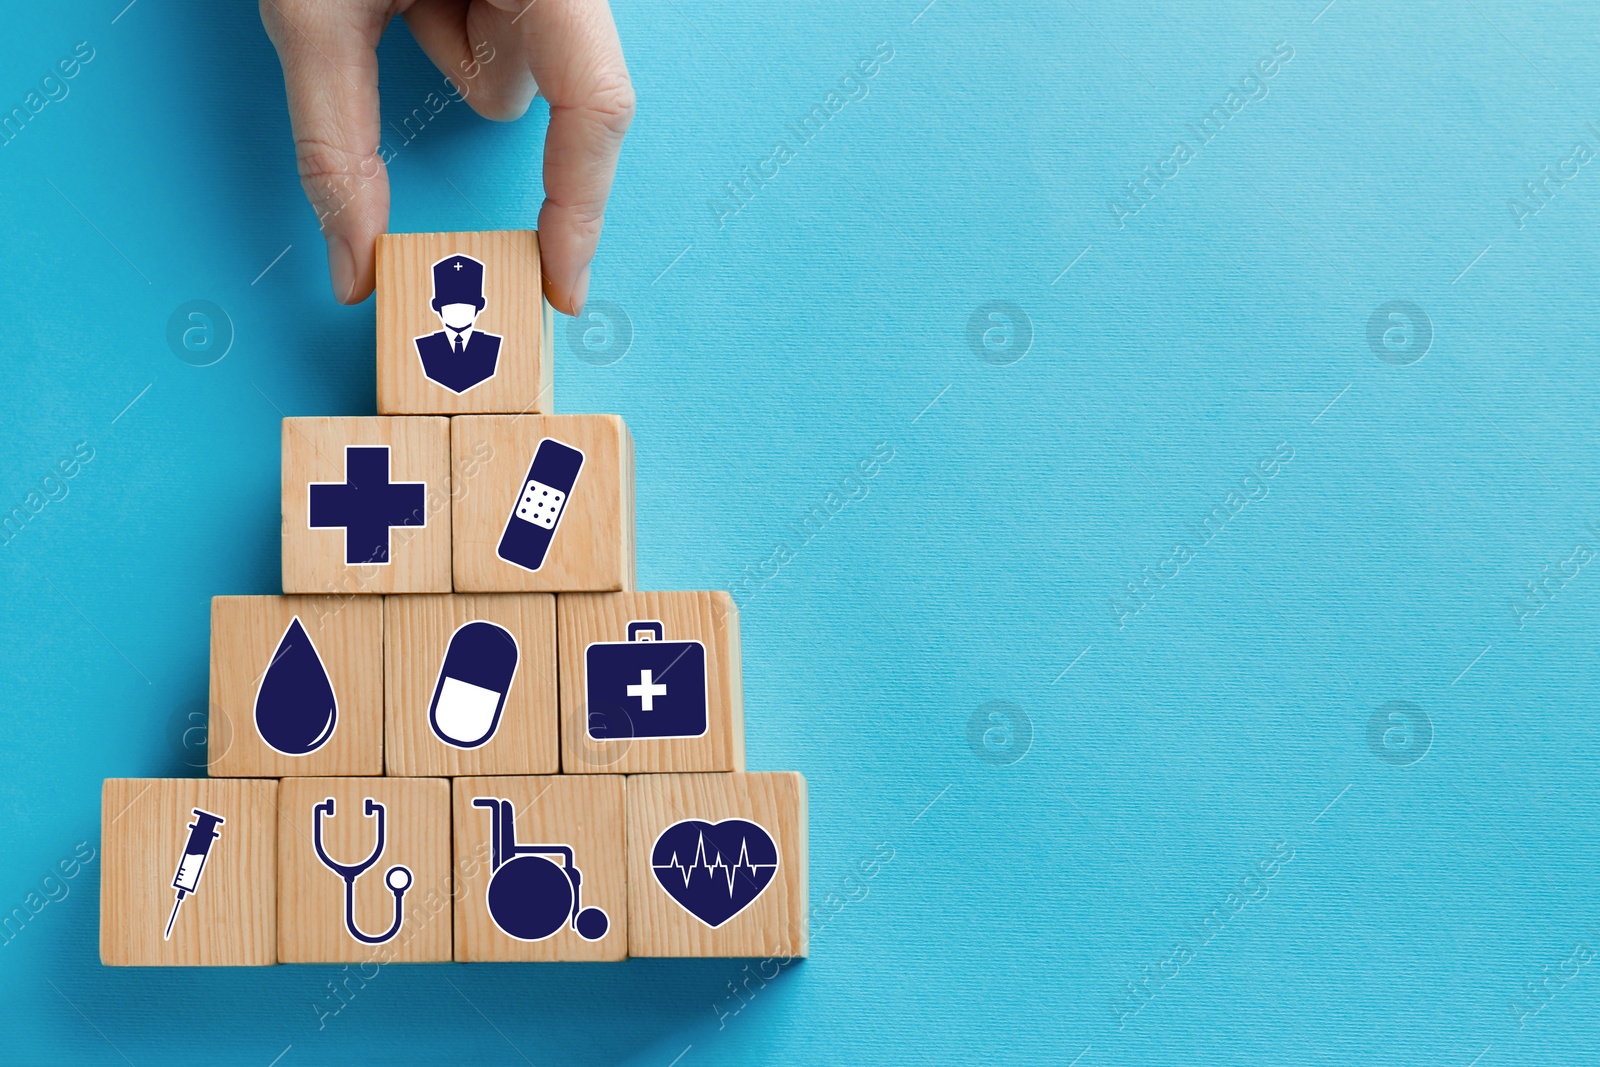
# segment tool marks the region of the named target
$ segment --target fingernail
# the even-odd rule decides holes
[[[327,242],[328,260],[331,284],[335,297],[342,303],[349,303],[356,281],[356,271],[353,253],[349,243],[342,236],[331,235]]]
[[[591,268],[587,264],[581,272],[571,292],[571,299],[574,317],[581,316],[586,300],[590,282]]]

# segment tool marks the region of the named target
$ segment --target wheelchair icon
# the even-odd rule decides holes
[[[517,844],[512,801],[494,797],[475,797],[472,805],[491,810],[491,876],[486,896],[490,916],[501,931],[520,941],[542,941],[569,925],[585,940],[596,941],[605,936],[609,927],[608,915],[599,907],[582,907],[580,891],[582,878],[570,846],[561,844]]]

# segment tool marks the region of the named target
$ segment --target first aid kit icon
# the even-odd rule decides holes
[[[705,645],[699,641],[666,641],[660,621],[638,620],[628,622],[626,642],[595,642],[587,646],[585,654],[587,734],[596,741],[642,738],[688,738],[704,736],[707,729],[707,685]]]

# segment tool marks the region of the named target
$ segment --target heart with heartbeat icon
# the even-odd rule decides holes
[[[712,929],[720,927],[753,903],[769,886],[780,862],[777,847],[771,835],[756,823],[741,819],[728,819],[714,824],[699,820],[682,820],[664,829],[654,843],[651,859],[654,876],[663,889],[684,909]]]

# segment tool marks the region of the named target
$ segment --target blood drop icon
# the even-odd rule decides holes
[[[330,680],[317,651],[299,618],[295,616],[285,631],[263,676],[255,703],[255,722],[259,735],[272,749],[285,755],[298,756],[314,752],[328,741],[336,728],[337,702]]]

